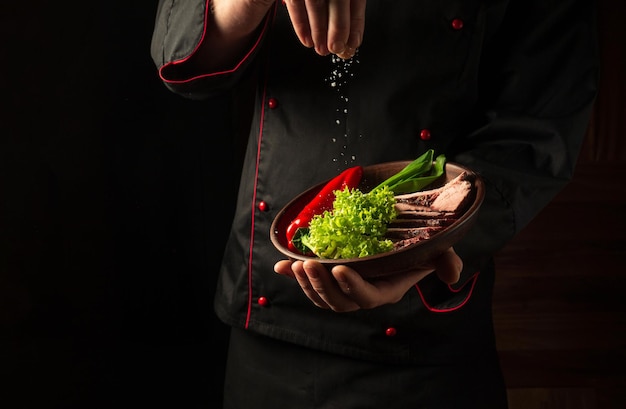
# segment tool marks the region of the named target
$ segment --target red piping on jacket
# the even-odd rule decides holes
[[[255,168],[254,186],[253,191],[251,215],[251,224],[249,249],[248,272],[248,302],[246,318],[244,328],[248,329],[252,310],[252,305],[253,301],[252,296],[252,285],[253,255],[255,228],[255,217],[258,179],[260,158],[261,154],[261,145],[263,137],[263,128],[266,105],[267,85],[268,77],[266,73],[264,86],[263,90],[261,110],[259,125],[259,134],[257,142],[257,152]],[[277,8],[277,3],[274,4],[274,14],[272,17],[272,21],[275,17]],[[267,24],[266,25],[263,31],[265,31]],[[269,58],[267,61],[269,65]]]
[[[444,309],[436,308],[430,305],[426,300],[419,286],[419,283],[415,285],[423,304],[429,311],[442,313],[443,312],[450,312],[459,309],[465,305],[471,296],[473,292],[478,276],[481,272],[477,272],[460,287],[456,289],[449,285],[448,286],[449,291],[456,293],[460,292],[471,280],[471,287],[467,295],[460,304],[453,307]]]
[[[204,27],[200,40],[191,53],[187,56],[181,59],[169,62],[159,68],[158,73],[162,81],[171,84],[183,84],[204,78],[228,74],[232,73],[238,70],[242,65],[258,47],[265,31],[266,31],[269,19],[265,18],[265,24],[261,33],[250,50],[232,69],[204,74],[199,75],[182,80],[173,80],[165,78],[162,72],[170,67],[170,66],[182,64],[186,62],[195,54],[205,38],[208,24],[208,18],[210,11],[211,0],[207,0],[205,8]]]

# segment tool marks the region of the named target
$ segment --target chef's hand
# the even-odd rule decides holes
[[[366,0],[285,0],[294,29],[302,44],[310,48],[314,48],[319,55],[335,54],[344,60],[352,57],[361,43],[363,36],[365,21]]]
[[[206,34],[199,48],[190,58],[188,62],[191,72],[203,72],[231,68],[234,63],[240,60],[244,52],[250,47],[263,20],[274,3],[281,0],[211,0]],[[350,59],[361,44],[364,26],[366,0],[285,0],[294,30],[301,42],[308,47],[313,47],[318,54],[323,55],[333,53],[344,59]]]
[[[329,272],[322,264],[315,260],[297,261],[281,260],[275,264],[274,270],[279,274],[295,278],[308,298],[318,307],[340,312],[354,311],[360,309],[370,309],[383,305],[398,302],[408,290],[427,275],[435,272],[442,281],[448,284],[457,283],[464,263],[451,247],[440,256],[414,270],[405,273],[386,276],[365,280],[354,270],[344,265],[337,265]]]

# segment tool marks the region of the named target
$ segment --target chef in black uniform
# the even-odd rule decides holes
[[[493,255],[533,219],[571,179],[597,90],[597,53],[594,3],[582,0],[327,0],[323,1],[295,0],[160,0],[151,50],[161,79],[171,91],[192,99],[225,96],[241,81],[254,81],[256,91],[236,210],[221,269],[214,304],[218,317],[232,327],[224,394],[224,408],[506,408],[506,392],[497,357],[491,311],[494,276]],[[365,282],[351,269],[326,270],[317,263],[286,262],[269,240],[269,227],[278,210],[299,193],[349,167],[416,158],[429,149],[478,172],[486,182],[486,196],[477,223],[466,236],[444,255],[399,278]]]

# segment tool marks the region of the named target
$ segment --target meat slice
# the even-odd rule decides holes
[[[396,196],[396,210],[400,213],[409,211],[444,212],[451,213],[455,215],[459,215],[464,211],[467,204],[471,198],[472,188],[472,183],[466,171],[462,171],[458,176],[451,180],[441,187],[434,189]]]
[[[385,237],[393,241],[395,249],[399,249],[420,241],[431,238],[451,225],[461,216],[468,206],[472,198],[473,190],[473,179],[471,175],[464,171],[456,177],[439,188],[395,196],[397,216],[389,225]]]
[[[397,218],[393,220],[389,223],[389,228],[407,228],[430,227],[444,227],[449,225],[453,223],[457,219],[453,217],[443,217],[439,218]]]
[[[408,237],[403,239],[397,240],[393,240],[393,246],[394,250],[400,249],[408,246],[415,243],[431,238],[436,232],[424,232],[423,234],[419,234],[413,237]]]
[[[456,218],[456,213],[450,212],[434,211],[429,208],[424,208],[420,206],[413,206],[407,203],[396,203],[395,207],[397,212],[397,217],[407,219],[437,219]]]
[[[411,239],[416,241],[426,239],[431,237],[436,233],[442,230],[444,227],[437,227],[427,226],[429,227],[405,228],[388,228],[385,237],[393,241]]]

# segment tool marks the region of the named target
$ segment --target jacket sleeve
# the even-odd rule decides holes
[[[597,89],[598,65],[595,10],[593,2],[588,0],[524,0],[510,3],[511,7],[502,22],[488,38],[496,38],[495,42],[485,45],[485,60],[481,68],[481,113],[473,132],[454,149],[452,160],[466,165],[480,173],[487,184],[487,194],[475,227],[455,248],[462,258],[469,261],[468,269],[475,268],[500,249],[538,214],[571,179],[587,127]]]
[[[230,89],[241,80],[257,54],[268,27],[269,15],[264,21],[258,37],[246,54],[230,68],[219,72],[195,72],[190,68],[188,63],[190,58],[197,50],[204,38],[208,22],[207,17],[210,10],[211,0],[160,0],[158,4],[151,44],[151,56],[158,69],[158,73],[167,88],[175,93],[191,99],[202,99],[219,94]]]

